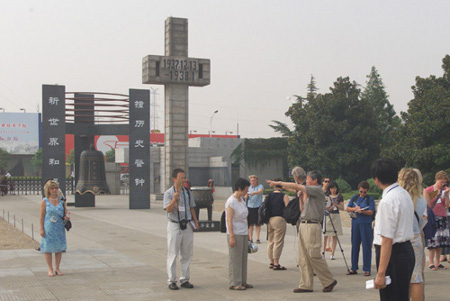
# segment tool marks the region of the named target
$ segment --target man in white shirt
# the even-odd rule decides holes
[[[179,254],[180,256],[181,275],[180,279],[181,287],[186,288],[193,288],[194,286],[189,282],[190,278],[190,265],[193,254],[193,233],[194,227],[197,231],[199,227],[195,211],[195,202],[193,197],[188,190],[183,187],[183,182],[185,178],[184,170],[180,168],[175,168],[172,173],[172,177],[174,185],[167,190],[164,194],[164,208],[167,213],[168,222],[167,231],[168,250],[167,261],[167,270],[169,278],[169,289],[178,291],[176,271],[176,261]]]
[[[398,185],[397,181],[399,168],[396,163],[389,159],[378,159],[371,165],[371,173],[376,185],[383,190],[382,198],[378,205],[377,215],[375,220],[374,235],[374,242],[376,253],[377,274],[375,280],[375,288],[380,290],[380,300],[409,300],[409,288],[412,274],[415,262],[415,255],[410,241],[414,236],[413,229],[414,207],[412,200],[408,192]],[[387,286],[385,280],[386,276],[390,276],[392,283]]]

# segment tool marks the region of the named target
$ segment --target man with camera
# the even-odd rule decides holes
[[[185,174],[184,170],[180,168],[175,168],[172,173],[172,177],[174,185],[167,190],[164,194],[164,209],[166,210],[168,219],[167,234],[168,247],[167,264],[167,269],[169,280],[169,289],[173,290],[177,290],[176,261],[179,253],[180,257],[181,274],[180,281],[181,287],[186,288],[193,288],[194,286],[189,282],[190,278],[190,264],[193,254],[193,229],[199,230],[199,226],[195,211],[195,202],[189,190],[185,189],[183,185]]]

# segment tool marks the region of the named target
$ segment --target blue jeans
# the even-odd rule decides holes
[[[358,270],[358,264],[359,258],[360,246],[362,243],[363,255],[363,271],[367,272],[371,271],[372,245],[373,239],[373,232],[371,223],[352,223],[351,232],[351,243],[352,241],[351,259],[352,265],[351,270],[356,271]]]

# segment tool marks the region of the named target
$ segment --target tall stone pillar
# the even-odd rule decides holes
[[[174,168],[183,168],[188,174],[188,162],[187,158],[188,148],[188,142],[189,120],[188,116],[189,108],[188,103],[189,95],[188,90],[189,86],[202,86],[209,85],[210,81],[210,60],[206,59],[188,58],[188,19],[168,17],[165,23],[165,56],[161,56],[149,55],[143,58],[143,84],[165,84],[165,130],[164,171],[163,186],[166,190],[172,184],[171,173]]]
[[[188,174],[188,163],[187,159],[188,143],[188,132],[189,124],[188,115],[189,111],[188,100],[189,96],[187,84],[176,84],[166,85],[165,90],[165,175],[164,179],[166,188],[171,185],[171,173],[174,168],[182,168]],[[188,57],[188,20],[180,18],[167,18],[165,24],[165,56]]]

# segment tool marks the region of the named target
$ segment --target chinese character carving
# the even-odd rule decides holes
[[[59,101],[59,98],[57,97],[49,97],[49,102],[47,102],[51,105],[53,105],[57,106]]]
[[[144,144],[143,146],[144,141],[142,140],[136,140],[135,144],[135,148],[139,147],[144,148]]]
[[[60,120],[56,118],[52,118],[48,120],[51,127],[52,126],[57,126],[59,121]]]
[[[58,138],[49,138],[49,143],[47,144],[51,146],[55,146],[59,145],[58,140]]]
[[[141,167],[145,164],[144,163],[143,159],[136,159],[135,161],[135,165],[138,167]]]
[[[141,178],[140,179],[136,178],[135,181],[135,186],[143,186],[144,182],[145,184],[145,179]]]
[[[53,158],[50,158],[49,161],[49,165],[52,166],[59,165],[59,163],[60,161]]]
[[[134,104],[135,104],[135,108],[140,108],[138,109],[144,108],[144,102],[142,101],[135,101]]]

